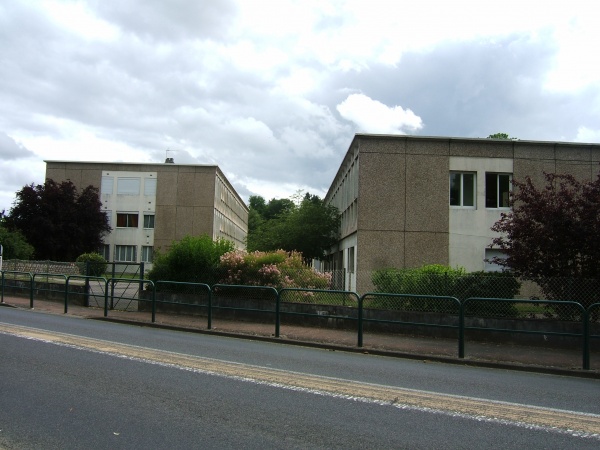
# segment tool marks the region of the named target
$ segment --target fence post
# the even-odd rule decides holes
[[[156,311],[156,285],[153,284],[152,295],[152,323],[155,323]],[[140,284],[141,285],[142,285],[141,281]]]
[[[110,308],[111,310],[114,309],[114,282],[111,282],[111,295],[110,293],[111,303]],[[112,274],[111,278],[114,280],[116,273],[116,263],[113,262],[112,265]]]
[[[280,333],[280,304],[281,290],[280,290],[278,291],[277,292],[276,302],[275,319],[275,337],[279,339]]]
[[[139,271],[140,269],[139,279],[140,281],[139,283],[138,298],[140,295],[143,291],[145,286],[143,281],[144,279],[144,262],[141,262],[140,264]]]
[[[583,370],[590,370],[590,337],[589,316],[590,318],[589,310],[591,307],[586,308],[588,309],[584,309],[583,315]]]
[[[29,272],[30,280],[30,308],[33,309],[34,307],[34,276],[30,273]]]
[[[212,289],[209,285],[208,298],[207,321],[207,329],[212,329]]]
[[[107,317],[108,313],[108,294],[109,284],[109,280],[105,280],[105,284],[104,295],[105,299],[104,304],[104,317]]]
[[[64,314],[67,314],[68,310],[68,294],[69,290],[68,288],[69,286],[70,276],[67,276],[65,282],[65,289],[64,308]]]
[[[362,348],[363,344],[363,312],[364,298],[366,294],[360,297],[359,296],[358,309],[358,339],[357,346]]]
[[[85,279],[84,294],[84,306],[89,307],[89,299],[90,285],[89,281],[90,271],[90,261],[86,261]]]
[[[464,349],[465,345],[465,304],[469,299],[460,302],[459,313],[459,327],[458,350],[458,354],[459,358],[465,358],[465,353]]]
[[[3,270],[1,273],[1,281],[2,281],[0,297],[0,303],[4,303],[4,296],[5,278],[5,273]]]

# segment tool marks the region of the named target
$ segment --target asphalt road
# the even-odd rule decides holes
[[[116,324],[0,307],[0,448],[299,448],[600,448],[600,381],[588,379],[430,363],[316,349]]]

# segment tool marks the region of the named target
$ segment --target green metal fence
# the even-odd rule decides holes
[[[150,306],[152,323],[156,320],[157,307],[175,306],[203,312],[207,317],[207,327],[211,330],[214,314],[231,319],[253,320],[273,324],[278,338],[283,317],[285,323],[298,319],[313,325],[324,324],[334,321],[337,326],[357,330],[357,347],[363,347],[365,335],[371,332],[385,332],[386,325],[399,333],[418,328],[434,333],[440,330],[457,337],[458,358],[465,358],[465,343],[468,335],[474,333],[482,335],[530,335],[568,339],[580,343],[583,369],[589,370],[591,348],[600,340],[600,301],[586,306],[573,301],[471,297],[462,300],[451,296],[401,294],[393,293],[371,292],[361,296],[351,291],[291,288],[276,289],[269,286],[256,286],[217,284],[211,287],[206,284],[142,280],[127,278],[111,278],[12,271],[1,271],[1,301],[3,302],[7,290],[29,294],[31,309],[35,296],[44,293],[64,298],[64,312],[68,311],[69,299],[76,295],[88,295],[87,291],[77,292],[69,287],[76,285],[88,285],[91,280],[103,285],[103,304],[105,317],[114,306],[111,294],[119,284],[129,286],[130,294],[119,296],[119,302],[124,300]],[[164,294],[176,295],[175,299]]]
[[[279,291],[277,302],[276,329],[275,337],[279,337],[282,316],[298,324],[294,319],[310,320],[312,325],[317,326],[327,325],[331,321],[341,321],[359,324],[359,309],[360,299],[356,293],[348,291],[314,289],[284,288]]]
[[[33,308],[33,294],[32,281],[33,277],[32,273],[12,270],[3,270],[1,273],[2,286],[0,292],[0,302],[4,303],[6,288],[16,292],[27,291],[30,299],[30,308]]]
[[[445,296],[401,294],[377,293],[367,293],[360,298],[360,315],[358,335],[358,346],[363,347],[364,325],[370,323],[392,325],[396,327],[418,327],[441,328],[455,330],[458,336],[460,324],[461,304],[459,300],[453,297]],[[392,314],[378,315],[379,311],[393,312]]]
[[[597,319],[600,315],[600,301],[599,303],[595,303],[590,306],[587,311],[588,312],[586,324],[585,334],[586,334],[585,338],[589,344],[589,348],[590,352],[592,347],[597,344],[600,348],[600,326],[597,326],[597,332],[593,333],[590,329],[592,324],[596,324],[600,323],[600,321]]]
[[[589,340],[586,336],[586,330],[588,326],[588,313],[580,303],[565,301],[505,299],[493,298],[468,298],[461,304],[461,322],[460,331],[462,335],[459,339],[459,357],[464,357],[465,331],[480,331],[500,333],[539,335],[544,337],[555,336],[575,338],[581,341],[583,358],[583,367],[589,370]],[[558,322],[575,322],[578,326],[572,331],[556,331],[556,327],[548,326]],[[536,325],[541,325],[535,329],[523,326],[524,320],[515,319],[525,311],[529,311],[529,319],[534,320]],[[481,321],[482,325],[469,325],[464,323],[467,316],[475,316],[491,320]],[[564,313],[558,317],[548,318],[544,312],[549,310],[558,310]],[[494,326],[493,318],[503,319],[500,326]],[[544,320],[535,320],[535,315],[540,315]],[[528,307],[519,309],[520,304]],[[579,318],[578,321],[571,318]]]
[[[203,283],[191,283],[167,281],[158,281],[154,283],[155,291],[152,295],[152,322],[154,323],[156,318],[157,308],[164,305],[167,311],[180,312],[185,312],[191,310],[195,310],[206,311],[207,319],[207,328],[212,329],[212,302],[211,287]],[[169,296],[161,297],[166,294]],[[173,307],[169,310],[169,306]]]
[[[94,281],[103,286],[102,295],[103,300],[101,304],[106,304],[108,300],[108,281],[105,277],[78,275],[71,275],[66,278],[64,310],[65,315],[68,311],[68,301],[70,296],[74,295],[82,295],[84,299],[83,304],[86,306],[90,306],[90,297],[96,297],[97,295],[90,291],[90,282]],[[68,288],[73,286],[71,280],[84,283],[84,290],[83,294]]]
[[[215,284],[212,288],[211,294],[212,306],[211,313],[217,311],[226,314],[227,318],[236,319],[239,313],[243,313],[246,318],[248,317],[258,321],[273,321],[275,328],[275,336],[279,336],[278,319],[279,313],[278,309],[279,303],[279,297],[278,292],[275,288],[268,286],[258,286]]]

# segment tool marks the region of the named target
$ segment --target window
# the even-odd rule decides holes
[[[155,178],[145,178],[144,181],[144,195],[147,196],[155,196],[156,194],[157,179]]]
[[[148,229],[154,229],[155,217],[154,215],[146,215],[145,213],[144,218],[143,228]]]
[[[509,199],[511,180],[511,174],[486,173],[486,208],[509,208]]]
[[[350,273],[354,273],[355,269],[355,247],[350,247],[348,250],[348,272]]]
[[[110,246],[107,244],[102,244],[100,247],[99,252],[104,258],[106,261],[110,261]]]
[[[138,213],[117,213],[117,228],[138,228]]]
[[[142,246],[141,262],[150,263],[152,263],[153,257],[153,247],[151,246]]]
[[[108,176],[102,176],[101,183],[101,194],[113,194],[113,189],[114,177]]]
[[[494,258],[502,259],[506,259],[507,255],[503,251],[499,249],[492,249],[486,248],[485,250],[484,271],[489,272],[500,272],[506,269],[505,267],[498,264],[494,262]]]
[[[137,262],[137,247],[134,245],[115,245],[115,250],[114,261],[130,262]]]
[[[476,179],[475,173],[450,172],[450,206],[463,207],[475,207],[475,197],[476,187],[475,183]]]
[[[117,194],[126,195],[139,195],[140,191],[140,178],[135,178],[119,177],[117,180]]]

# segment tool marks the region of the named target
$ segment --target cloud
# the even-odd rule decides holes
[[[400,106],[389,107],[379,101],[374,100],[363,94],[351,94],[341,103],[336,107],[342,117],[356,124],[360,132],[382,134],[391,134],[395,133],[404,134],[408,131],[417,131],[423,127],[423,123],[420,117],[415,114],[411,109],[404,109]]]
[[[96,3],[96,11],[102,18],[116,25],[125,33],[131,33],[142,39],[165,41],[169,42],[192,39],[221,38],[226,36],[230,24],[236,13],[236,6],[234,1],[228,0],[212,0],[208,2],[203,2],[184,0],[171,0],[167,2],[160,0],[146,0],[142,2],[135,0],[120,0],[116,2],[109,2],[101,1]]]
[[[40,179],[39,173],[43,173],[43,162],[31,151],[21,143],[4,133],[0,132],[0,212],[4,210],[8,211],[15,198],[15,193],[27,184],[43,182],[43,175]]]
[[[0,133],[0,159],[5,160],[17,160],[31,158],[35,156],[35,154],[6,134],[1,132]]]
[[[321,194],[327,190],[356,131],[483,137],[501,130],[523,139],[564,140],[595,138],[600,120],[600,84],[592,55],[600,32],[590,8],[578,0],[562,5],[547,4],[542,11],[535,2],[517,1],[484,3],[464,0],[446,5],[430,0],[409,5],[383,0],[378,8],[362,0],[217,0],[213,2],[124,0],[117,2],[45,0],[41,2],[12,1],[0,5],[0,59],[3,63],[0,81],[0,128],[10,139],[3,159],[13,184],[1,179],[0,189],[12,193],[27,183],[44,181],[44,159],[163,162],[168,148],[177,163],[218,164],[242,196],[287,197],[299,189]]]
[[[544,84],[546,76],[553,67],[556,53],[556,44],[539,36],[535,38],[522,34],[515,34],[498,39],[469,42],[451,42],[439,45],[427,52],[407,52],[396,67],[375,63],[366,71],[339,74],[327,80],[318,95],[321,100],[332,105],[340,104],[351,91],[359,89],[366,96],[373,99],[384,99],[387,105],[406,105],[422,119],[424,126],[414,134],[444,136],[485,137],[500,130],[522,139],[567,141],[575,139],[580,126],[584,125],[593,130],[600,121],[600,83],[570,94],[546,89]]]
[[[600,128],[594,130],[584,126],[578,128],[577,135],[573,141],[579,142],[590,143],[600,143]]]

